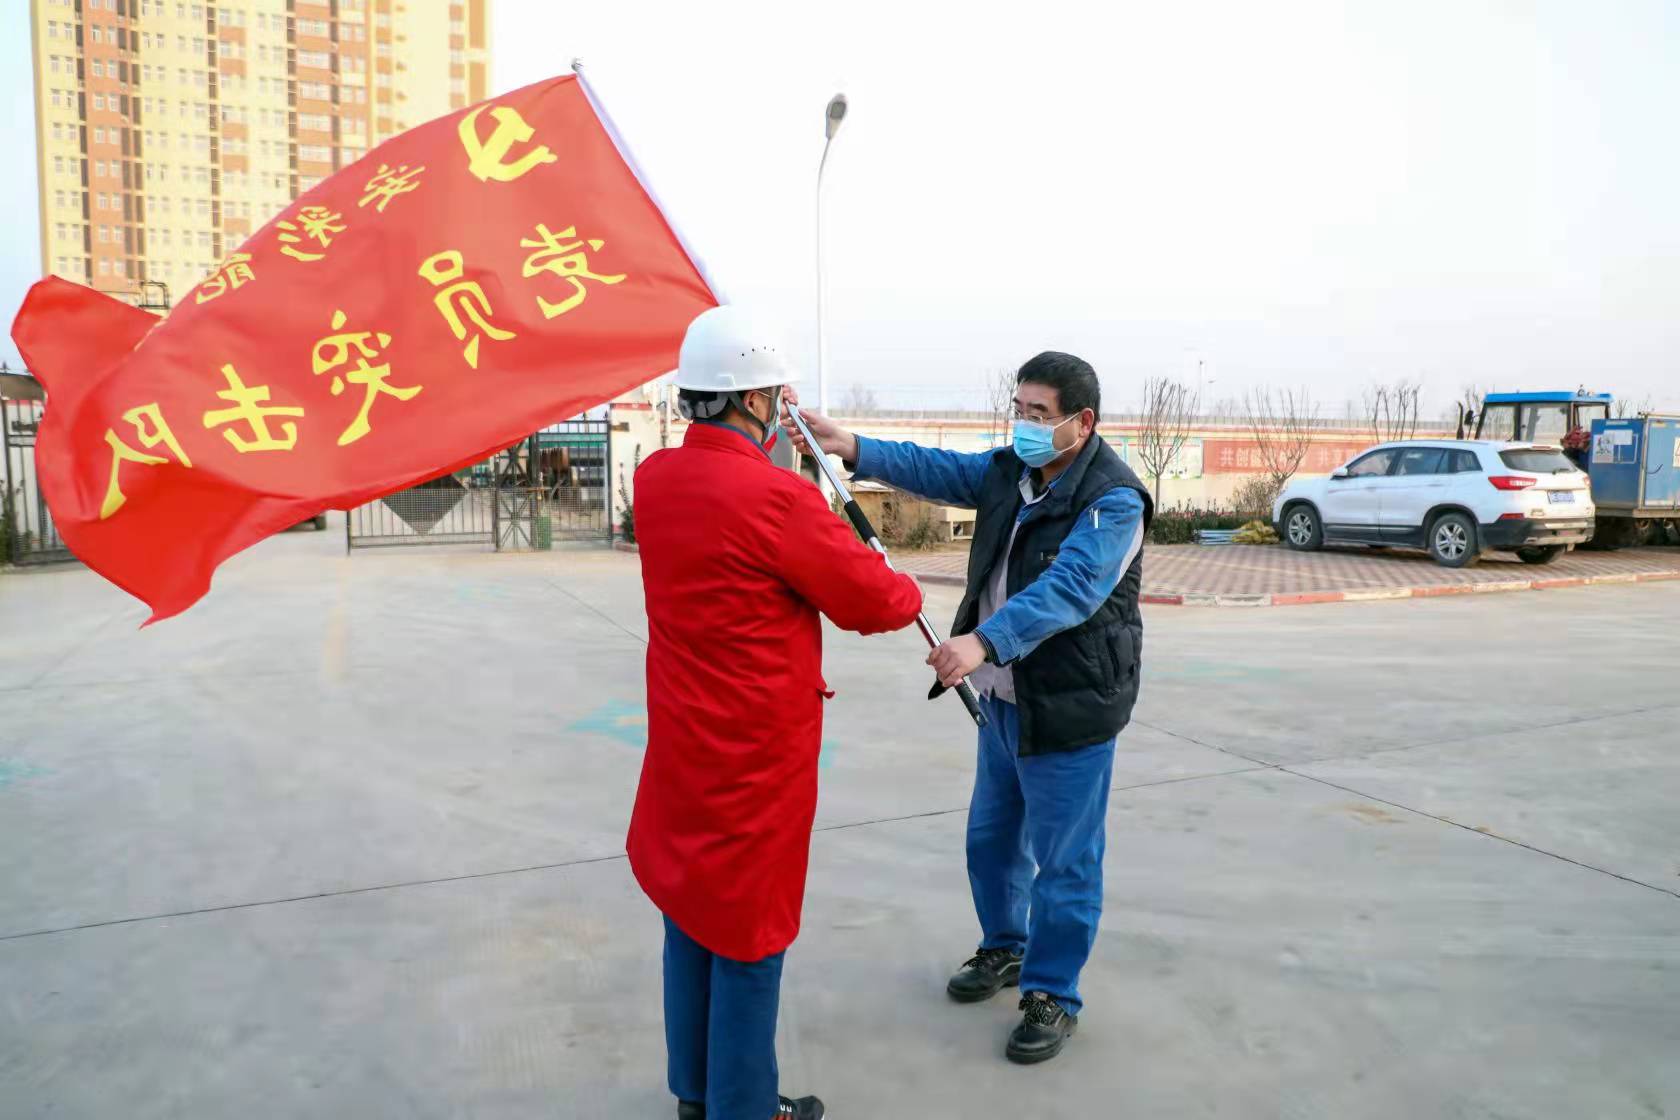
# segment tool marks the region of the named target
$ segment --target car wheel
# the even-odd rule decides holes
[[[1431,526],[1428,537],[1428,552],[1440,565],[1451,568],[1462,568],[1472,563],[1478,558],[1479,550],[1476,527],[1470,518],[1460,513],[1449,512],[1439,517]]]
[[[313,520],[313,524],[316,530],[324,532],[327,528],[327,517],[324,513],[316,516]]]
[[[1543,565],[1550,564],[1565,552],[1565,548],[1561,546],[1535,546],[1518,549],[1516,554],[1522,562],[1535,565]]]
[[[1303,551],[1315,551],[1321,549],[1323,544],[1323,531],[1318,515],[1311,505],[1299,504],[1288,509],[1284,515],[1285,539],[1291,549]]]

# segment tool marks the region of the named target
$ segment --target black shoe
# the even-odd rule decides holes
[[[1044,992],[1029,993],[1021,1000],[1020,1007],[1024,1014],[1023,1021],[1011,1032],[1006,1049],[1008,1059],[1019,1064],[1031,1064],[1046,1061],[1056,1056],[1077,1028],[1077,1018],[1069,1014]]]
[[[794,1100],[780,1096],[777,1114],[770,1120],[822,1120],[825,1112],[822,1102],[813,1096]],[[706,1108],[703,1102],[678,1101],[678,1120],[706,1120]]]
[[[1018,985],[1022,967],[1022,955],[1000,948],[980,951],[963,965],[947,984],[947,991],[951,998],[962,1003],[973,1003],[989,999],[1005,987]]]

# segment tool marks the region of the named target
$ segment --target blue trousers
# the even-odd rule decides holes
[[[772,1120],[779,1103],[775,1039],[784,953],[749,963],[719,957],[691,939],[665,917],[664,1000],[670,1091],[681,1101],[705,1102],[708,1120]]]
[[[1077,982],[1096,939],[1102,909],[1105,820],[1115,752],[1115,740],[1067,752],[1019,757],[1019,714],[1016,705],[987,697],[981,700],[989,723],[980,731],[977,770],[967,830],[967,865],[974,902],[982,933],[981,948],[1025,952],[1020,990],[1045,992],[1074,1016],[1083,1008]]]

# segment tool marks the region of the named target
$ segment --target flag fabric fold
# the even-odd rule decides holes
[[[569,75],[518,90],[403,133],[314,187],[232,252],[162,320],[80,285],[52,277],[34,286],[14,322],[13,339],[49,395],[36,450],[41,487],[63,540],[85,563],[152,607],[152,622],[181,612],[207,593],[216,565],[249,545],[328,509],[346,509],[469,464],[673,369],[686,324],[719,301],[695,260],[627,161],[578,77]]]

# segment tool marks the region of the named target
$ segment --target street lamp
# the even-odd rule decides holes
[[[844,93],[837,93],[829,101],[825,111],[825,143],[817,177],[816,251],[817,285],[817,411],[827,415],[828,409],[826,370],[826,278],[824,254],[823,190],[824,172],[830,148],[847,114],[848,102]]]

